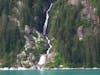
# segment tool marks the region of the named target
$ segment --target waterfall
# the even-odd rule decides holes
[[[46,39],[48,43],[49,47],[47,50],[46,54],[42,54],[39,60],[38,64],[38,68],[39,68],[43,67],[41,66],[44,65],[46,62],[46,56],[49,54],[52,47],[52,46],[49,39],[46,35],[46,32],[48,24],[49,17],[49,13],[52,7],[53,3],[52,2],[49,8],[46,12],[46,17],[45,22],[43,28],[43,34]],[[41,67],[39,67],[39,66],[40,66]]]
[[[38,63],[37,69],[38,68],[39,69],[43,68],[44,64],[45,66],[46,60],[46,54],[42,54]]]
[[[48,24],[49,17],[49,13],[52,7],[53,3],[52,2],[49,8],[46,12],[46,18],[43,28],[43,34],[46,38],[46,39],[48,42],[49,47],[47,51],[47,53],[48,55],[50,51],[52,47],[52,46],[50,42],[50,41],[46,35],[46,32]]]
[[[46,32],[48,23],[49,15],[49,11],[50,11],[53,4],[52,2],[49,8],[46,12],[46,18],[43,28],[43,35],[46,35]]]
[[[50,41],[46,35],[46,38],[48,42],[49,47],[46,54],[48,55],[49,54],[52,47],[51,43],[50,42]]]

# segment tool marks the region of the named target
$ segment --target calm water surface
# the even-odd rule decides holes
[[[20,71],[14,70],[16,71],[9,71],[11,70],[7,71],[0,71],[0,75],[100,75],[100,69],[92,70],[80,70],[82,69],[78,70],[79,69],[75,70],[32,70]]]

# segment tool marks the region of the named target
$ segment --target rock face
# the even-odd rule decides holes
[[[77,6],[79,4],[79,0],[68,0],[68,2],[69,4]]]
[[[54,62],[55,57],[55,53],[53,52],[52,52],[48,54],[47,57],[47,63],[52,62]]]
[[[26,52],[24,51],[21,52],[21,53],[17,55],[17,58],[22,59],[26,56]]]
[[[27,25],[25,25],[25,32],[26,34],[30,34],[32,32],[30,27]]]
[[[20,53],[17,55],[17,60],[18,60],[17,64],[20,65],[20,64],[24,67],[32,67],[33,66],[36,61],[37,63],[38,58],[37,60],[36,57],[34,54],[35,52],[33,51],[37,51],[38,53],[38,49],[41,50],[41,46],[42,48],[41,44],[38,43],[43,42],[45,41],[41,34],[42,33],[39,33],[36,29],[30,28],[30,26],[29,25],[25,25],[24,34],[25,41],[25,45],[24,46],[25,50],[24,50]],[[46,58],[44,54],[41,58],[41,59],[38,64],[39,65],[41,66],[45,64],[46,60]],[[42,44],[43,45],[46,43]],[[45,45],[44,48],[45,50]],[[38,54],[39,56],[39,53]]]
[[[87,2],[89,0],[81,0],[81,4],[85,7],[88,5]]]
[[[83,26],[79,26],[81,27],[78,27],[77,32],[78,37],[80,41],[83,39]]]
[[[29,53],[29,55],[28,60],[33,61],[35,61],[35,56],[31,53]]]
[[[0,61],[1,63],[4,62],[1,66],[4,65],[2,66],[6,65],[6,62],[8,63],[9,61],[9,64],[8,66],[11,66],[12,64],[11,62],[13,58],[13,61],[17,56],[18,53],[18,58],[23,57],[22,52],[23,51],[25,51],[26,53],[26,58],[28,54],[29,56],[29,52],[27,55],[27,49],[28,50],[38,50],[35,52],[32,52],[36,55],[40,55],[38,54],[43,53],[43,49],[45,51],[46,47],[45,49],[44,43],[46,43],[46,39],[45,41],[44,38],[41,34],[41,33],[43,30],[43,26],[46,15],[45,16],[46,12],[46,11],[53,0],[0,0],[0,51],[4,51],[3,55],[0,54],[0,60],[4,59],[2,60],[4,61]],[[9,57],[11,60],[5,58]],[[17,62],[15,61],[14,60],[13,64],[15,63]],[[34,58],[30,56],[30,58],[28,59]],[[7,54],[8,54],[8,56],[4,55]],[[3,58],[1,57],[6,56]],[[38,51],[39,50],[40,48],[40,51]]]
[[[42,36],[38,31],[31,28],[27,25],[25,25],[25,31],[24,29],[25,33],[24,37],[26,41],[24,46],[26,51],[28,49],[33,49],[33,50],[39,47],[38,46],[37,44],[39,43],[37,42],[44,41]]]
[[[24,37],[26,41],[25,44],[24,48],[25,46],[25,50],[30,49],[34,46],[33,45],[34,41],[32,37],[32,33],[31,28],[27,25],[25,25],[25,33]]]

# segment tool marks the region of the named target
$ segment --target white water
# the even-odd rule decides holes
[[[47,42],[48,40],[49,47],[46,54],[48,55],[49,54],[52,47],[51,43],[50,42],[50,41],[46,35]]]
[[[43,28],[43,35],[47,34],[46,33],[47,28],[48,24],[49,14],[50,9],[51,10],[53,4],[52,2],[49,8],[46,12],[46,18]]]
[[[38,65],[40,65],[41,66],[45,64],[46,62],[46,55],[48,55],[49,54],[52,47],[52,46],[49,39],[46,35],[46,32],[48,24],[49,17],[49,13],[52,7],[53,3],[52,2],[49,8],[46,12],[46,18],[43,28],[43,34],[45,37],[48,43],[49,47],[46,54],[41,55],[40,59],[39,60]],[[38,66],[38,67],[39,67],[40,66]]]
[[[43,34],[48,42],[49,47],[47,51],[47,54],[49,54],[52,47],[52,46],[49,39],[46,35],[46,32],[48,24],[49,17],[49,13],[53,5],[53,4],[52,2],[49,8],[46,13],[46,18],[43,28]]]
[[[44,65],[46,61],[46,55],[41,55],[40,59],[38,63],[38,65]]]

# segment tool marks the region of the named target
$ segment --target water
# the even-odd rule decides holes
[[[42,65],[45,64],[46,60],[46,55],[41,55],[40,59],[38,63],[38,65]]]
[[[43,34],[46,38],[46,39],[48,42],[49,47],[47,51],[47,56],[49,54],[52,47],[52,46],[49,39],[46,35],[46,32],[48,24],[49,17],[49,13],[53,5],[53,4],[52,2],[49,8],[46,12],[46,18],[43,28]]]
[[[18,71],[17,70],[11,71],[10,70],[4,71],[0,71],[0,75],[100,75],[100,69],[92,70],[84,70],[80,69],[77,69],[73,70],[32,70],[20,71],[22,70]]]
[[[53,3],[52,2],[49,8],[46,12],[46,17],[45,22],[43,28],[43,35],[46,35],[46,32],[48,24],[49,17],[49,13],[52,7]]]
[[[49,17],[49,13],[52,7],[53,3],[51,3],[51,4],[46,12],[46,17],[43,28],[43,34],[46,38],[46,39],[48,42],[49,47],[47,51],[47,55],[48,55],[52,47],[52,46],[49,39],[46,35],[46,32],[48,24]],[[38,68],[39,70],[39,66],[44,65],[46,61],[46,54],[43,55],[42,54],[39,60],[38,65],[39,65]]]

